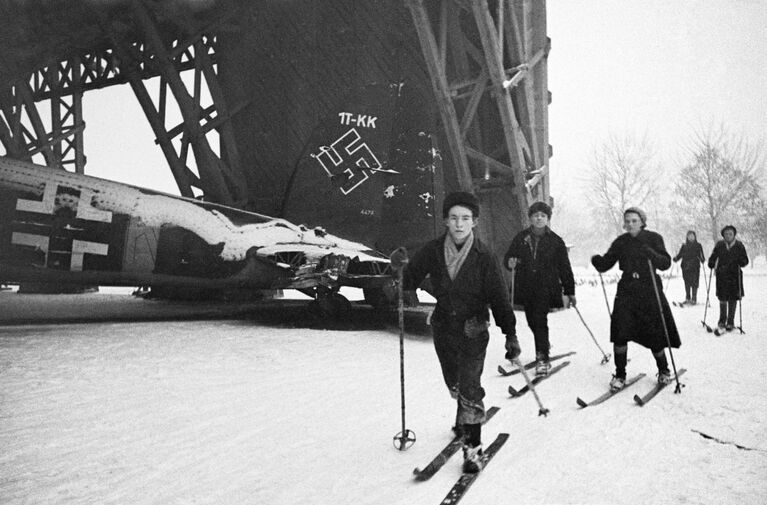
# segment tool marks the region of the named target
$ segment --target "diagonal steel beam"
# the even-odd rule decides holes
[[[487,0],[476,0],[471,4],[485,56],[487,67],[493,87],[504,135],[504,139],[511,163],[517,199],[520,209],[526,209],[528,205],[527,195],[522,190],[525,186],[525,178],[524,171],[527,164],[525,157],[524,150],[529,150],[526,140],[520,128],[516,118],[510,91],[502,86],[506,78],[503,61],[503,53],[500,49],[499,39],[496,25],[490,13]]]
[[[516,91],[519,107],[519,116],[531,149],[530,156],[534,167],[539,167],[544,164],[544,153],[539,152],[539,147],[535,111],[533,79],[531,74],[533,69],[544,56],[544,49],[535,50],[531,36],[532,31],[528,25],[527,21],[530,15],[530,6],[526,1],[506,10],[506,19],[505,28],[507,41],[515,41],[506,46],[511,57],[516,64],[517,73],[504,83],[507,88],[512,88],[521,83]],[[520,15],[522,19],[521,24],[519,19]]]
[[[445,67],[442,63],[442,51],[436,41],[429,16],[425,6],[423,0],[406,0],[411,13],[431,80],[432,85],[453,161],[460,189],[473,192],[473,183],[460,126],[450,92]]]
[[[182,196],[191,198],[195,197],[192,186],[201,187],[201,183],[195,174],[189,169],[184,161],[179,156],[165,127],[163,118],[160,113],[155,107],[154,103],[139,73],[132,69],[132,66],[128,66],[123,71],[151,127],[155,136],[157,143],[160,147],[167,161]]]
[[[154,61],[177,102],[180,110],[195,158],[203,189],[207,197],[216,202],[233,205],[246,199],[245,195],[238,194],[243,188],[227,184],[222,168],[224,164],[212,149],[206,137],[202,131],[199,121],[199,106],[189,93],[177,70],[174,66],[174,62],[152,18],[146,8],[140,0],[131,1],[132,11],[147,44],[152,50],[155,56]]]
[[[7,94],[3,94],[0,100],[4,100],[3,109],[6,115],[6,119],[17,144],[23,152],[24,159],[29,159],[31,150],[38,149],[42,154],[48,167],[60,168],[60,161],[55,155],[47,132],[34,100],[29,82],[23,79],[19,79],[11,84]],[[24,111],[32,128],[32,132],[26,129],[23,122]],[[25,136],[29,136],[29,144],[25,138]]]
[[[195,43],[195,50],[196,58],[200,61],[202,70],[205,77],[209,92],[216,107],[216,118],[208,123],[209,127],[215,127],[219,134],[221,140],[222,152],[227,164],[223,167],[226,171],[231,184],[240,188],[246,188],[247,184],[234,130],[231,119],[235,111],[230,109],[213,67],[213,63],[208,53],[206,45],[201,40]]]

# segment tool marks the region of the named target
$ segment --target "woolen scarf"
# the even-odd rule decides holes
[[[448,232],[446,235],[444,246],[445,261],[448,273],[451,280],[455,280],[455,279],[469,252],[472,246],[474,237],[471,231],[467,238],[459,250]]]

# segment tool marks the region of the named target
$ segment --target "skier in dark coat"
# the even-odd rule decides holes
[[[708,261],[709,268],[715,268],[716,278],[716,295],[719,301],[720,309],[718,324],[718,329],[729,331],[734,330],[734,320],[737,303],[744,295],[742,279],[742,268],[748,265],[749,261],[744,245],[736,239],[737,229],[731,225],[727,225],[720,231],[723,239],[717,242]]]
[[[651,350],[656,361],[659,383],[670,383],[672,379],[665,352],[669,340],[672,347],[679,348],[681,341],[669,305],[661,289],[661,281],[655,270],[667,270],[671,264],[671,258],[665,248],[662,235],[646,229],[646,214],[640,208],[632,207],[624,210],[624,229],[628,232],[617,237],[603,256],[596,255],[591,258],[592,265],[600,272],[608,271],[617,261],[623,273],[617,287],[611,323],[611,339],[613,343],[616,372],[609,387],[616,391],[625,386],[628,342],[633,341]],[[658,304],[658,296],[661,302],[662,314]],[[665,336],[668,331],[668,342]]]
[[[434,344],[441,367],[444,380],[452,397],[457,400],[456,431],[463,435],[464,471],[477,473],[482,467],[481,425],[485,415],[483,400],[485,393],[480,381],[489,339],[489,316],[488,305],[492,309],[494,320],[505,335],[507,356],[515,359],[521,354],[515,331],[516,321],[497,257],[472,233],[479,216],[479,205],[475,196],[466,192],[456,192],[447,196],[442,207],[447,233],[429,242],[414,255],[405,269],[403,289],[415,290],[429,275],[433,294],[437,302],[431,318]]]
[[[549,357],[550,344],[547,317],[550,309],[568,308],[576,305],[574,278],[566,246],[562,238],[548,227],[552,212],[551,207],[543,202],[535,202],[530,207],[528,213],[531,220],[531,226],[523,230],[514,237],[504,258],[504,265],[514,274],[514,304],[523,305],[527,322],[534,335],[536,354],[536,376],[547,376],[551,368]],[[567,301],[562,300],[565,294]]]
[[[673,259],[674,262],[681,260],[681,266],[682,274],[685,286],[685,303],[692,305],[697,304],[697,293],[699,285],[700,265],[705,262],[705,258],[701,244],[697,240],[695,231],[691,230],[687,232],[686,241],[680,248],[679,252]]]

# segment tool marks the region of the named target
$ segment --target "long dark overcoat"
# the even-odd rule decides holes
[[[719,300],[739,300],[744,294],[742,282],[742,268],[748,265],[749,261],[744,245],[737,238],[733,243],[731,247],[728,248],[725,241],[721,240],[717,242],[708,261],[709,268],[715,268],[716,280],[716,295]]]
[[[575,291],[573,273],[569,260],[565,243],[559,235],[547,228],[537,243],[533,240],[531,228],[527,228],[516,235],[512,241],[504,257],[504,266],[508,267],[508,259],[512,257],[519,259],[515,268],[514,303],[523,306],[536,300],[546,300],[550,309],[563,308],[563,300],[562,295],[574,295]]]
[[[706,260],[703,252],[702,245],[696,241],[686,241],[680,248],[678,254],[674,257],[674,261],[681,260],[681,268],[684,281],[693,288],[698,288],[699,284],[700,266]]]
[[[669,304],[662,290],[662,282],[655,269],[666,270],[671,266],[671,258],[665,248],[662,236],[658,233],[643,229],[635,238],[626,233],[617,237],[603,256],[595,255],[591,260],[594,267],[600,272],[608,271],[617,261],[622,274],[617,289],[611,320],[611,341],[621,343],[625,341],[633,341],[645,347],[656,350],[667,347],[666,330],[672,347],[679,347],[681,342]]]

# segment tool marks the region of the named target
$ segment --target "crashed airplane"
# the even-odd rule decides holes
[[[44,282],[96,285],[146,286],[177,289],[230,289],[264,290],[297,289],[317,299],[331,300],[331,304],[348,303],[337,292],[340,287],[349,286],[367,289],[381,289],[391,282],[388,258],[359,243],[348,241],[327,233],[322,229],[299,226],[287,221],[220,205],[176,196],[7,158],[0,157],[0,281],[7,283]]]

